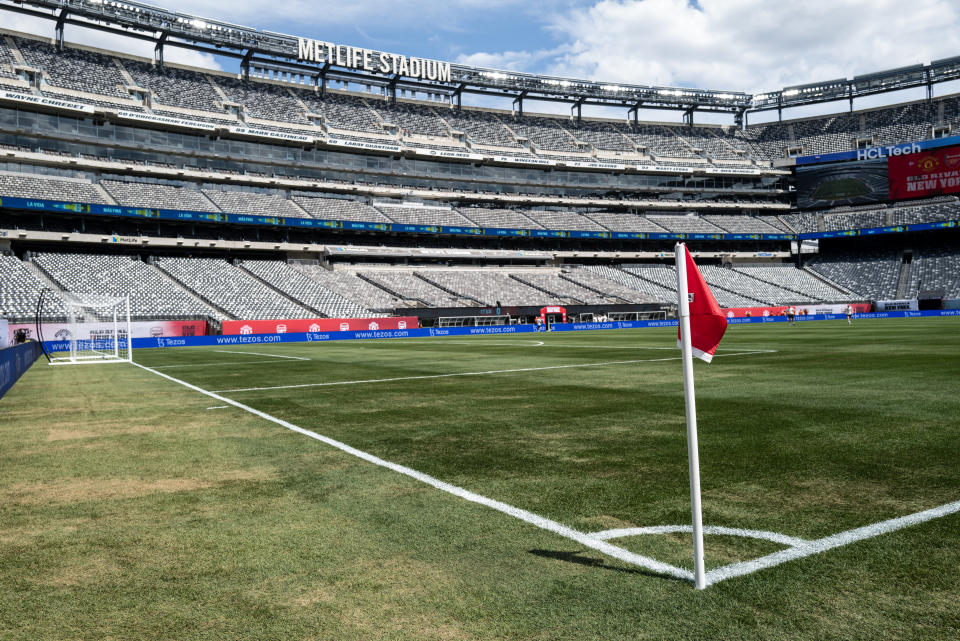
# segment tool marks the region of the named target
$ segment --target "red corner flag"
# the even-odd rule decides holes
[[[678,292],[682,286],[681,282],[686,282],[687,299],[689,305],[691,353],[709,364],[714,354],[727,328],[727,321],[707,284],[693,260],[685,244],[682,244],[685,260],[678,260]],[[681,327],[678,327],[678,347],[681,347]],[[681,268],[686,272],[685,279],[680,272]]]

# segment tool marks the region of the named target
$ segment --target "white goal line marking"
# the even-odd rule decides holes
[[[691,571],[636,554],[585,533],[533,513],[450,484],[407,467],[386,460],[333,439],[303,428],[248,406],[137,363],[132,363],[137,367],[173,382],[238,408],[288,429],[316,440],[375,465],[391,470],[468,501],[485,506],[566,538],[629,564],[643,567],[658,573],[693,582],[694,577]]]
[[[637,554],[608,543],[605,539],[638,534],[693,531],[691,526],[665,526],[611,530],[591,534],[582,532],[536,514],[484,496],[445,482],[407,467],[386,460],[310,430],[305,429],[256,409],[134,362],[134,366],[323,443],[365,461],[401,474],[468,501],[487,507],[568,539],[621,561],[665,575],[693,582],[695,577],[692,571]],[[810,541],[775,533],[710,526],[704,529],[707,533],[764,538],[791,546],[784,550],[749,561],[735,563],[706,572],[706,585],[712,585],[731,578],[745,575],[866,539],[960,512],[960,501],[908,515],[891,519]]]
[[[299,384],[219,390],[214,390],[215,393],[233,393],[257,391],[350,385],[445,378],[469,376],[478,376],[552,370],[641,363],[646,362],[658,362],[680,360],[681,356],[660,358],[624,360],[536,367],[440,374],[397,377],[377,379],[370,379]],[[773,353],[777,350],[758,350],[714,355],[718,357]]]
[[[228,365],[266,364],[264,363],[279,364],[287,363],[286,361],[271,359],[269,360],[260,359],[256,360],[236,361],[220,361],[196,363],[186,363],[166,365],[158,365],[153,367],[156,369],[187,368],[192,367],[212,367]]]
[[[243,354],[249,354],[253,355],[264,356],[281,359],[287,359],[305,361],[311,360],[310,358],[294,356],[247,351],[237,350],[230,350],[218,349],[213,351],[222,353]]]

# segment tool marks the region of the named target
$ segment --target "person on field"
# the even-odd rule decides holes
[[[854,311],[851,304],[850,306],[849,303],[846,307],[845,312],[848,323],[848,324],[852,324],[852,318]]]
[[[787,308],[787,316],[788,324],[795,324],[795,311],[796,313],[795,307],[791,306]]]

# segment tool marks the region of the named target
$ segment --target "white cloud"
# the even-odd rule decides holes
[[[699,0],[699,9],[687,0],[601,0],[592,6],[552,18],[552,30],[568,43],[566,53],[557,57],[547,71],[609,81],[689,86],[757,92],[876,71],[956,55],[960,50],[957,32],[959,12],[952,0],[913,0],[907,8],[902,0],[805,0],[801,2],[774,2],[767,0]]]

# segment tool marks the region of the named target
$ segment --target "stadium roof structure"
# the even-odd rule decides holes
[[[568,103],[579,119],[583,104],[627,108],[635,120],[640,109],[660,109],[684,112],[685,121],[692,124],[695,111],[732,113],[740,124],[745,113],[789,108],[848,99],[852,110],[855,97],[924,86],[931,99],[933,84],[960,79],[960,56],[859,76],[795,86],[756,95],[733,91],[611,83],[474,67],[448,62],[450,74],[441,80],[399,73],[379,73],[366,65],[343,65],[338,54],[333,62],[317,62],[301,58],[303,38],[181,13],[134,1],[96,0],[0,0],[0,9],[55,21],[55,35],[58,46],[62,46],[64,26],[68,24],[154,42],[156,60],[162,66],[164,47],[172,46],[240,60],[241,72],[248,77],[252,68],[299,76],[323,86],[325,80],[384,87],[395,98],[397,89],[445,95],[459,107],[463,93],[513,98],[515,107],[522,115],[524,99]],[[396,59],[402,56],[359,50]]]

